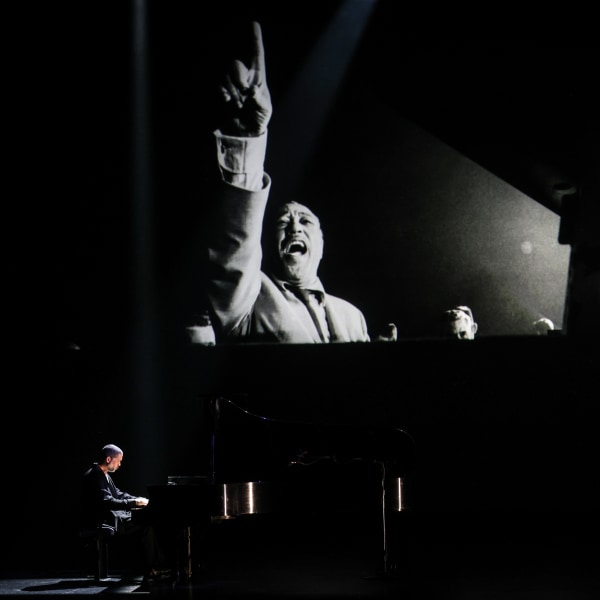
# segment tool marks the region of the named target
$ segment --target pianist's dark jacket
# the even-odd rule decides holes
[[[81,483],[79,522],[80,531],[90,531],[102,525],[113,527],[118,531],[119,525],[131,521],[131,510],[135,505],[135,496],[118,489],[109,474],[105,474],[96,462],[83,475]]]

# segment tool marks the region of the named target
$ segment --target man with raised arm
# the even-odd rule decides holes
[[[238,341],[303,343],[352,342],[370,342],[365,319],[361,311],[348,301],[327,293],[318,275],[318,267],[323,255],[324,238],[318,217],[307,207],[292,200],[278,206],[271,224],[265,217],[271,182],[270,177],[263,170],[267,141],[267,129],[272,113],[271,99],[266,79],[265,60],[260,24],[253,22],[252,27],[252,57],[248,64],[235,59],[224,77],[219,91],[223,104],[223,119],[214,133],[217,146],[218,163],[222,179],[209,233],[207,292],[217,343]]]

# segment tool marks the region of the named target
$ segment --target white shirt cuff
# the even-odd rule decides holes
[[[215,140],[216,138],[218,162],[222,177],[228,183],[250,190],[259,190],[263,188],[264,161],[266,156],[267,132],[255,137],[241,137],[225,135],[218,130],[214,130]]]

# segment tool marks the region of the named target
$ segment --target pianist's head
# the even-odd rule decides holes
[[[106,444],[101,450],[98,457],[98,464],[103,471],[111,473],[115,472],[121,465],[123,457],[123,450],[114,444]]]

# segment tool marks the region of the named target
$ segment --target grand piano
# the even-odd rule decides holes
[[[199,548],[211,525],[219,521],[265,514],[350,514],[371,512],[380,518],[383,559],[383,571],[387,570],[387,538],[385,522],[388,513],[406,510],[404,478],[409,474],[415,459],[415,445],[411,436],[403,429],[378,425],[334,424],[280,419],[258,414],[227,397],[202,398],[204,415],[209,426],[206,446],[208,454],[208,472],[200,475],[170,475],[166,483],[148,486],[148,493],[155,521],[164,526],[171,532],[179,579],[190,579],[194,574],[194,558],[204,550]]]

